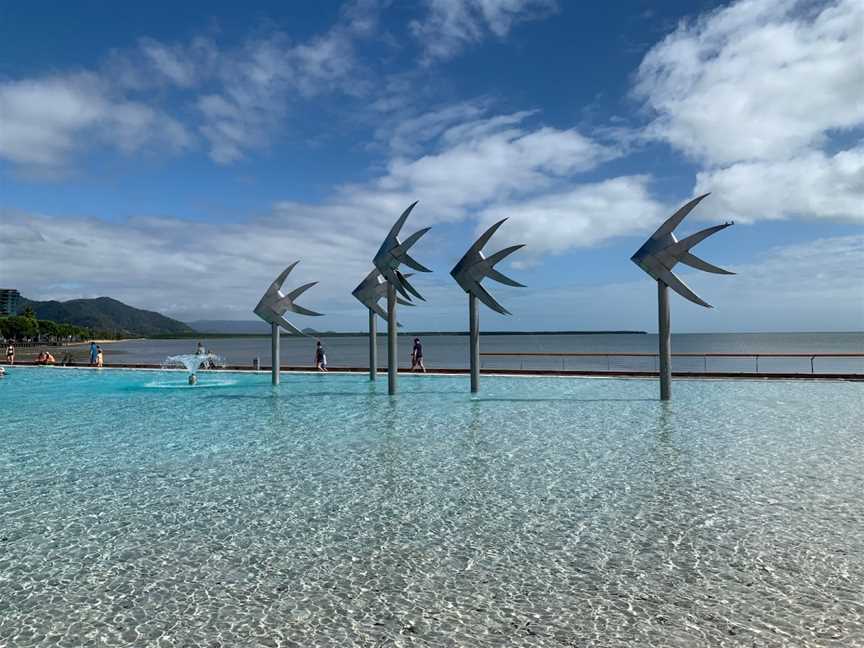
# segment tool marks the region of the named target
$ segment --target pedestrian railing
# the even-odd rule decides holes
[[[673,353],[673,371],[687,373],[802,374],[864,374],[864,353]],[[501,369],[505,370],[584,371],[594,373],[658,373],[659,357],[657,353],[632,352],[628,353],[612,352],[604,353],[590,352],[481,352],[481,368],[485,370]]]

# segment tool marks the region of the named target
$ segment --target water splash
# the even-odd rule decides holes
[[[213,368],[224,366],[224,362],[223,357],[210,353],[204,354],[184,354],[169,356],[162,363],[162,369],[182,367],[186,369],[190,376],[196,374],[201,369]]]

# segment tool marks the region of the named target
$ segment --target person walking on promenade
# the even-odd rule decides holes
[[[414,344],[411,355],[411,372],[416,371],[418,368],[425,373],[426,369],[423,362],[423,355],[422,344],[419,337],[414,337]]]
[[[101,346],[97,346],[96,348],[97,350],[95,362],[95,366],[98,368],[102,368],[104,364],[104,355]]]
[[[327,363],[326,354],[324,348],[319,340],[316,345],[315,356],[316,370],[323,372],[327,371],[326,367]]]
[[[95,342],[96,341],[91,341],[89,351],[89,362],[90,366],[95,366],[97,359],[98,347]]]
[[[15,349],[12,343],[7,346],[6,353],[6,362],[11,365],[14,364],[15,356]]]

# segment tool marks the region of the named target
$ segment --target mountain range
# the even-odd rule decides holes
[[[60,323],[67,323],[109,333],[116,336],[147,336],[173,334],[187,334],[195,332],[187,324],[155,312],[132,307],[117,300],[107,297],[88,299],[77,299],[63,302],[57,301],[32,301],[22,297],[18,310],[20,314],[28,305],[35,313],[38,319],[50,320]]]

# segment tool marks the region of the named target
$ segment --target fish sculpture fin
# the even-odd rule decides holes
[[[292,334],[301,336],[305,335],[302,331],[293,325],[293,324],[283,317],[279,317],[278,320],[279,325],[287,331]]]
[[[524,247],[524,244],[520,244],[505,248],[491,255],[484,260],[484,262],[489,268],[493,267],[502,260],[511,254]]]
[[[687,252],[693,247],[710,236],[732,225],[731,222],[718,225],[701,230],[674,243],[668,246],[665,251],[677,259],[685,252]]]
[[[400,258],[401,262],[405,265],[411,268],[420,272],[433,272],[421,264],[412,257],[405,252]]]
[[[481,301],[491,309],[503,315],[510,315],[511,313],[495,300],[491,295],[481,284],[477,283],[475,286],[475,290],[470,293],[477,297]]]
[[[418,202],[419,201],[414,201],[403,212],[391,228],[385,240],[395,240],[398,234],[411,212]]]
[[[658,278],[669,287],[686,299],[699,305],[709,308],[714,308],[699,297],[679,278],[671,271],[664,268],[658,272]]]
[[[300,261],[298,260],[290,264],[285,270],[284,269],[271,285],[271,290],[275,291],[280,290],[285,281],[290,273],[294,268]]]
[[[479,254],[483,248],[488,242],[500,226],[509,219],[505,218],[495,223],[484,232],[475,242],[471,247],[466,255]]]
[[[415,296],[422,301],[425,301],[421,294],[410,284],[405,276],[397,270],[395,272],[398,279],[403,288],[403,293],[405,289],[410,293]],[[405,296],[410,300],[410,296],[406,294]],[[397,283],[397,289],[400,287]]]
[[[736,273],[721,268],[710,263],[696,256],[689,252],[684,252],[678,259],[680,262],[696,269],[702,270],[710,273],[731,275]]]
[[[323,314],[303,307],[296,304],[292,305],[292,312],[303,315],[310,316],[323,316]]]
[[[282,302],[288,300],[289,302],[292,301],[298,297],[304,292],[318,283],[317,281],[315,282],[310,282],[306,284],[300,286],[288,293],[284,299],[279,301]]]
[[[493,268],[491,268],[487,271],[486,275],[488,278],[503,284],[508,285],[514,287],[526,287],[525,285],[518,282],[504,275],[498,271]]]
[[[706,197],[711,194],[707,193],[693,199],[684,205],[665,221],[654,233],[650,238],[653,239],[660,239],[668,235],[671,235],[674,230],[693,209]]]

